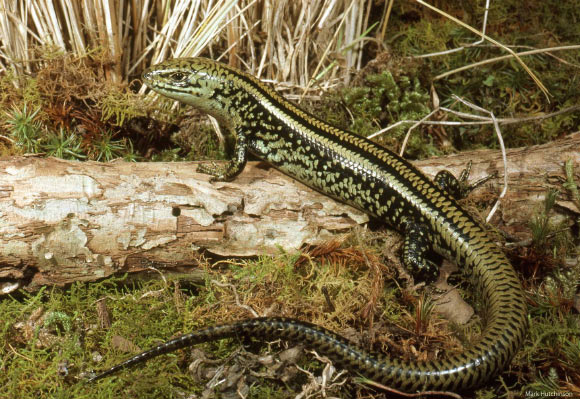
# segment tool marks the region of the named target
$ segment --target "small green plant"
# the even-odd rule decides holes
[[[124,142],[126,151],[123,155],[124,160],[128,162],[137,162],[140,158],[139,154],[136,153],[134,149],[133,144],[131,140],[127,140]]]
[[[526,392],[559,392],[561,389],[558,383],[559,379],[558,374],[555,368],[550,368],[547,375],[543,376],[539,375],[537,379],[534,383],[528,385]]]
[[[431,299],[431,298],[423,294],[419,300],[416,307],[415,312],[415,334],[422,334],[426,332],[433,312],[435,303]]]
[[[573,163],[571,159],[566,161],[565,168],[567,180],[562,186],[569,191],[573,197],[573,201],[575,201],[577,206],[580,208],[580,193],[578,189],[578,185],[574,178],[574,172]]]
[[[16,145],[25,152],[30,153],[38,152],[39,140],[41,133],[41,125],[37,119],[40,108],[39,108],[34,111],[30,111],[25,103],[21,109],[15,106],[9,111],[7,113],[7,118],[6,122],[10,131],[11,136],[15,139]]]
[[[97,161],[103,161],[108,162],[116,158],[119,158],[123,156],[123,154],[127,152],[127,146],[125,140],[112,140],[114,134],[110,131],[106,131],[99,136],[92,144],[94,150],[94,154],[93,158]]]
[[[45,146],[43,146],[48,156],[52,156],[65,159],[82,159],[86,158],[82,151],[80,138],[75,134],[71,132],[67,132],[61,127],[58,134],[53,133],[48,137],[48,141]]]
[[[534,216],[533,217],[530,223],[530,227],[532,231],[532,237],[533,245],[537,248],[544,248],[548,238],[549,233],[552,231],[549,222],[549,214],[560,192],[556,190],[551,190],[547,192],[544,204],[544,209]]]

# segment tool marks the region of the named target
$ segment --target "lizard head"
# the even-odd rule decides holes
[[[205,58],[177,58],[152,66],[143,73],[142,77],[145,84],[156,92],[170,98],[193,106],[213,116],[220,121],[228,122],[235,113],[236,106],[233,102],[239,100],[240,95],[243,91],[243,79],[255,79],[226,65]]]

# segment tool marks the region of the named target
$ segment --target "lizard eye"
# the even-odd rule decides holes
[[[170,75],[170,76],[172,80],[179,82],[183,81],[187,78],[187,74],[186,74],[182,72],[175,72]]]

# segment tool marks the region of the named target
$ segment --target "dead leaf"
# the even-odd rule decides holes
[[[442,315],[445,319],[449,320],[461,325],[467,323],[474,313],[473,309],[460,295],[457,289],[447,283],[447,279],[452,272],[458,270],[455,264],[448,262],[444,262],[440,270],[439,280],[434,284],[436,288],[444,292],[441,296],[434,301],[434,311],[438,314]]]

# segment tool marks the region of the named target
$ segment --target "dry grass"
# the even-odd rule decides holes
[[[49,2],[41,0],[5,0],[0,7],[0,71],[12,70],[18,74],[34,72],[38,65],[32,59],[32,49],[49,45],[80,56],[97,49],[107,53],[111,61],[105,68],[105,75],[110,81],[117,82],[133,78],[149,65],[175,56],[195,56],[203,52],[216,59],[227,58],[231,64],[242,67],[263,78],[294,85],[307,86],[309,77],[325,75],[325,82],[336,80],[348,81],[350,70],[361,68],[364,34],[368,28],[372,0],[327,0],[305,1],[261,0],[140,0],[111,2],[107,0],[89,0]]]

